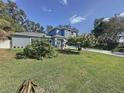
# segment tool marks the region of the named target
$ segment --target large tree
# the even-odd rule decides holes
[[[122,17],[118,15],[115,16],[108,19],[104,18],[98,19],[96,19],[94,24],[94,28],[92,32],[96,37],[97,38],[99,42],[99,46],[104,48],[105,49],[111,49],[115,48],[118,44],[118,39],[119,41],[118,35],[122,33],[123,31],[124,33],[124,17]]]
[[[40,25],[40,24],[30,20],[28,20],[26,15],[24,11],[18,7],[16,3],[11,1],[12,0],[8,0],[6,3],[1,0],[0,1],[0,30],[2,34],[1,35],[6,32],[7,33],[9,34],[15,32],[22,32],[26,31],[35,32],[43,32],[44,28],[44,27]]]

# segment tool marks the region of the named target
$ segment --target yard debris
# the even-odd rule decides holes
[[[46,93],[44,89],[39,87],[34,83],[30,80],[24,80],[24,82],[18,87],[20,88],[18,88],[16,93]]]

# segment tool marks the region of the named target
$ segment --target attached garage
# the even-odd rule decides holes
[[[11,38],[12,42],[11,48],[24,48],[28,45],[31,44],[32,40],[37,39],[39,39],[43,37],[46,37],[46,34],[42,33],[30,32],[22,32],[20,33],[15,33],[11,34]]]

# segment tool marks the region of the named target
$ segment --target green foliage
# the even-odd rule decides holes
[[[19,32],[29,31],[32,32],[43,32],[44,28],[43,26],[42,26],[38,23],[36,23],[27,19],[27,17],[25,13],[22,9],[18,8],[17,4],[16,3],[11,1],[12,0],[7,0],[7,1],[6,3],[2,1],[0,1],[0,29],[4,31],[5,32],[9,33],[10,35],[10,33]]]
[[[74,27],[69,24],[67,25],[61,25],[54,27],[50,25],[48,25],[46,31],[48,32],[54,29],[67,30],[72,31],[78,33],[80,31],[78,29]]]
[[[25,54],[23,52],[19,52],[17,53],[16,54],[16,59],[22,59],[26,58]]]
[[[39,24],[40,23],[35,23],[35,22],[27,19],[24,23],[23,25],[26,30],[26,31],[31,32],[44,32],[44,27]]]
[[[8,0],[8,2],[7,3],[0,1],[0,27],[1,31],[0,29],[1,32],[0,33],[2,37],[2,38],[6,38],[11,34],[9,33],[17,32],[21,32],[25,31],[25,30],[22,24],[21,23],[25,20],[19,20],[20,17],[24,17],[25,15],[24,10],[22,14],[22,10],[17,7],[16,3],[12,2]],[[2,34],[1,33],[3,33],[3,32],[7,34],[8,35]]]
[[[113,48],[112,52],[123,52],[124,54],[124,48],[120,48],[118,47],[114,49]]]
[[[88,48],[92,48],[96,46],[97,42],[97,40],[94,35],[90,34],[84,34],[80,37],[81,47]]]
[[[96,19],[94,23],[94,28],[92,32],[98,40],[99,45],[98,43],[99,48],[101,48],[101,46],[105,49],[110,50],[116,47],[117,47],[118,43],[118,38],[119,40],[118,35],[123,32],[124,32],[124,17],[120,17],[116,15],[115,16],[110,18],[109,20],[105,21],[104,18]]]
[[[46,40],[42,39],[38,40],[33,40],[31,44],[32,45],[29,45],[25,48],[24,49],[23,53],[21,54],[24,54],[26,57],[31,58],[41,60],[45,57],[50,58],[58,56],[57,55],[54,49]],[[22,56],[24,55],[21,55],[21,57]],[[20,52],[19,55],[20,56]]]
[[[94,35],[90,34],[84,34],[78,37],[73,37],[69,38],[67,44],[70,45],[77,46],[80,51],[81,46],[82,47],[84,48],[95,47],[97,43],[97,40]]]
[[[66,49],[62,50],[58,50],[59,53],[68,54],[73,54],[78,55],[82,52],[72,49]]]

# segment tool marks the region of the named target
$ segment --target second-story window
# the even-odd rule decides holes
[[[59,32],[59,30],[57,30],[56,33],[57,35]]]

